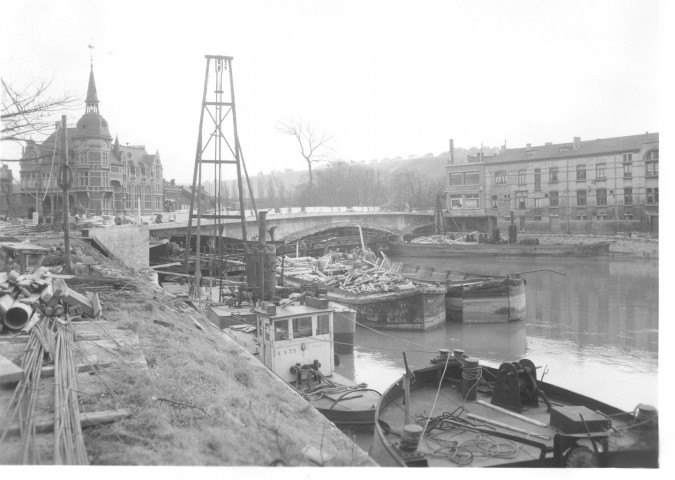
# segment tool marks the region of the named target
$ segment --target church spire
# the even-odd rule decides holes
[[[96,88],[93,71],[93,63],[91,67],[90,74],[87,94],[86,101],[86,109],[85,113],[94,113],[99,114],[98,107],[99,100],[98,100]]]

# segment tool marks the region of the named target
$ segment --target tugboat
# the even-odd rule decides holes
[[[275,304],[263,302],[252,311],[255,315],[255,325],[248,324],[234,325],[224,329],[226,333],[256,356],[269,369],[292,386],[312,405],[339,427],[346,428],[373,427],[376,405],[382,395],[363,384],[357,384],[341,376],[334,371],[335,366],[333,313],[334,309],[327,298],[318,298],[302,294]]]
[[[467,467],[607,467],[658,468],[658,411],[652,406],[638,405],[633,412],[625,412],[592,398],[537,380],[535,365],[529,359],[502,363],[499,369],[481,365],[479,360],[468,356],[461,350],[442,350],[431,366],[413,371],[406,366],[406,374],[385,392],[377,407],[375,432],[370,455],[382,466]]]
[[[382,395],[363,384],[358,384],[337,374],[334,370],[336,358],[334,345],[335,339],[334,314],[337,309],[343,317],[347,317],[344,307],[331,304],[326,296],[294,293],[284,300],[276,297],[275,267],[276,257],[274,248],[266,244],[264,236],[265,228],[265,212],[259,212],[259,228],[261,233],[257,245],[249,245],[247,253],[247,279],[248,287],[260,301],[251,302],[254,306],[250,311],[256,318],[239,313],[232,318],[241,318],[245,323],[229,326],[222,330],[260,359],[266,367],[296,389],[305,399],[339,427],[346,428],[373,427],[376,405]]]

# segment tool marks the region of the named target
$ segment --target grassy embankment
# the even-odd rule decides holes
[[[106,386],[103,393],[80,395],[88,410],[119,408],[130,408],[133,413],[131,417],[112,424],[84,430],[85,442],[90,464],[125,465],[192,465],[265,466],[275,464],[294,466],[360,466],[373,465],[368,456],[341,432],[252,356],[184,303],[137,274],[132,279],[133,290],[100,291],[104,319],[112,330],[120,328],[136,333],[139,340],[138,347],[128,348],[123,345],[115,349],[120,359],[100,375]],[[132,276],[128,270],[108,262],[81,241],[74,240],[72,247],[94,257],[110,271]],[[139,353],[133,349],[140,349],[147,363],[147,369],[132,363],[131,359]],[[187,314],[196,318],[207,330],[199,330]]]

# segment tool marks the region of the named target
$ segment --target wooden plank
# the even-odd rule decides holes
[[[23,379],[23,370],[8,359],[1,355],[0,356],[0,384],[13,383],[17,382]]]
[[[112,362],[101,362],[95,363],[80,364],[76,366],[77,373],[86,373],[95,371],[110,367],[112,364]],[[55,369],[55,365],[50,365],[42,367],[41,377],[45,378],[54,376]]]
[[[154,269],[167,267],[183,265],[182,264],[181,262],[172,262],[174,263],[170,263],[158,265],[153,265],[148,268]]]
[[[119,409],[117,410],[109,410],[94,412],[88,412],[80,413],[80,421],[82,428],[101,425],[114,422],[126,418],[130,417],[132,413],[130,409]],[[48,433],[53,431],[54,425],[53,415],[46,417],[37,417],[35,420],[36,433]],[[11,435],[15,435],[19,433],[19,425],[13,425],[6,429],[7,433]]]

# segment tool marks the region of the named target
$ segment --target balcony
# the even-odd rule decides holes
[[[452,208],[445,214],[451,216],[486,216],[486,208]]]
[[[113,188],[109,186],[94,186],[81,185],[77,186],[71,186],[70,191],[80,192],[85,191],[92,191],[113,192]]]

